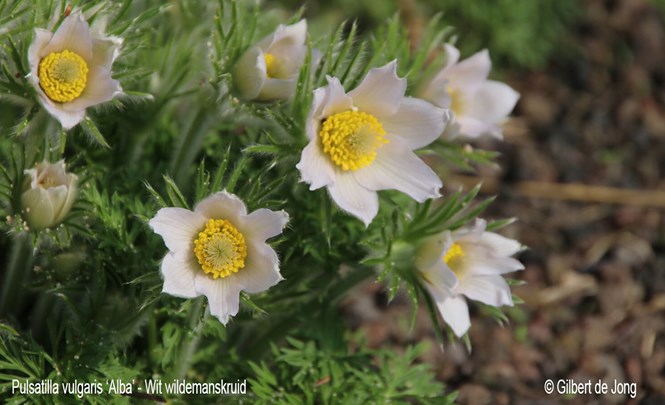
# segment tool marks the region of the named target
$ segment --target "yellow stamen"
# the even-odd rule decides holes
[[[463,274],[464,270],[464,261],[466,254],[461,246],[457,243],[453,243],[448,250],[444,256],[443,260],[450,269],[459,277]]]
[[[319,134],[324,151],[336,165],[345,171],[350,170],[354,171],[367,166],[375,160],[377,154],[376,149],[389,142],[385,137],[386,132],[380,122],[372,115],[363,112],[353,111],[345,111],[330,116],[323,121]]]
[[[449,87],[448,86],[447,91],[451,101],[450,108],[453,113],[459,116],[463,115],[463,114],[466,109],[466,102],[463,96],[458,89]]]
[[[279,66],[275,63],[277,61],[276,60],[275,56],[269,53],[264,53],[264,58],[266,66],[266,77],[269,78],[278,78],[280,74],[279,70]]]
[[[214,279],[226,277],[237,272],[245,266],[245,260],[247,253],[247,246],[243,235],[228,221],[224,219],[210,219],[207,222],[204,230],[198,234],[198,238],[194,242],[194,251],[197,259],[203,271]]]
[[[39,83],[41,88],[50,99],[56,102],[69,102],[80,96],[86,86],[88,70],[86,62],[77,54],[68,50],[64,50],[60,52],[51,53],[41,60],[39,64],[38,71]]]

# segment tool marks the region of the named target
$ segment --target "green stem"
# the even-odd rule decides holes
[[[31,252],[32,248],[30,241],[30,235],[23,233],[14,237],[2,284],[2,288],[0,294],[0,318],[4,318],[11,312],[17,313],[22,296],[21,294],[24,290],[23,285],[27,277],[32,270],[33,257]]]
[[[206,308],[203,318],[200,315],[204,302],[204,297],[200,297],[194,300],[194,303],[188,317],[188,326],[193,329],[192,335],[190,339],[184,343],[180,353],[180,359],[178,363],[177,378],[184,379],[191,365],[191,362],[201,337],[204,327],[211,312]]]

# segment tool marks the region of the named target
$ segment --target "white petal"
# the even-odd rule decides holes
[[[204,295],[207,297],[211,314],[219,319],[222,324],[226,325],[230,317],[237,315],[239,308],[239,296],[241,287],[239,283],[231,277],[213,279],[202,272],[194,277],[195,290],[198,295]]]
[[[406,141],[411,150],[423,147],[431,143],[439,137],[443,131],[449,119],[448,110],[441,109],[424,100],[409,97],[405,97],[396,113],[394,115],[387,117],[381,119],[381,123],[386,131],[389,135],[396,135]]]
[[[288,214],[284,211],[274,211],[267,209],[258,209],[245,217],[243,223],[241,231],[245,237],[257,241],[263,242],[267,239],[281,234],[283,229],[288,222],[289,218]]]
[[[479,240],[486,246],[493,251],[496,256],[508,257],[513,255],[521,249],[521,244],[515,240],[507,238],[499,234],[492,232],[483,232]]]
[[[455,65],[459,60],[460,54],[460,52],[454,45],[447,43],[445,45],[444,43],[444,48],[446,55],[446,64],[444,69],[451,66]]]
[[[206,218],[198,213],[182,208],[169,207],[160,209],[155,216],[148,223],[155,233],[159,234],[163,239],[165,244],[170,251],[176,253],[181,260],[190,255],[193,251],[193,243],[198,234],[205,227]]]
[[[420,202],[430,198],[440,197],[439,190],[442,186],[441,180],[426,164],[411,151],[405,141],[397,137],[393,137],[388,144],[384,145],[378,150],[376,159],[370,165],[355,172],[355,176],[360,184],[367,189],[376,191],[380,190],[393,189],[403,192]]]
[[[264,291],[275,285],[283,279],[279,271],[279,261],[277,255],[273,249],[264,243],[252,243],[248,245],[248,252],[246,260],[246,266],[237,273],[230,277],[236,278],[244,291],[254,294]]]
[[[254,99],[262,101],[274,100],[289,99],[294,95],[297,84],[297,79],[279,79],[269,78],[265,80],[259,93]]]
[[[44,47],[39,56],[42,58],[53,52],[60,52],[64,50],[68,50],[79,55],[90,65],[93,60],[93,54],[92,41],[89,26],[80,12],[74,12],[63,20],[60,26],[54,34],[48,45]]]
[[[45,55],[41,55],[42,50],[49,42],[52,38],[53,35],[50,31],[38,28],[35,28],[35,36],[28,50],[28,59],[30,67],[31,73],[32,78],[35,79],[35,83],[38,79],[37,76],[38,66],[40,61]]]
[[[423,276],[427,283],[437,288],[438,290],[443,291],[450,295],[452,294],[452,289],[456,287],[459,283],[458,278],[444,262],[440,256],[438,261],[433,264],[427,271],[423,271]]]
[[[332,198],[341,209],[355,216],[363,221],[366,226],[369,225],[378,212],[378,197],[376,192],[368,190],[359,184],[352,174],[346,173],[337,173],[334,183],[328,186],[328,190]]]
[[[414,261],[416,265],[416,267],[422,271],[426,271],[434,266],[439,262],[442,262],[445,253],[453,242],[452,241],[449,230],[443,232],[428,238],[422,242],[422,243],[419,247]]]
[[[112,100],[117,95],[122,94],[122,90],[118,81],[111,78],[111,71],[102,67],[95,67],[90,70],[87,84],[80,97],[70,102],[60,104],[61,110],[72,113],[83,111],[88,107]]]
[[[300,162],[295,167],[300,171],[302,180],[310,185],[310,190],[315,190],[333,183],[335,175],[335,170],[332,164],[322,151],[319,144],[318,139],[313,140],[303,149]]]
[[[46,190],[41,187],[30,189],[24,192],[21,197],[21,204],[24,209],[29,208],[25,214],[29,226],[34,229],[42,229],[53,225],[54,216],[54,208]]]
[[[287,26],[281,24],[276,28],[274,32],[265,37],[260,41],[257,44],[262,50],[267,51],[273,46],[282,41],[292,44],[299,44],[301,45],[305,43],[307,31],[307,27],[306,20],[304,19],[297,23]]]
[[[446,78],[448,79],[450,87],[455,89],[464,94],[473,94],[487,78],[491,69],[491,62],[487,50],[483,50],[468,58],[446,69]]]
[[[64,130],[68,130],[78,124],[85,116],[85,109],[80,109],[69,111],[64,109],[62,103],[55,103],[49,99],[39,86],[37,90],[39,96],[39,100],[42,105],[52,117],[59,121]]]
[[[353,104],[361,111],[380,117],[386,117],[396,113],[405,94],[407,82],[405,78],[398,78],[396,69],[397,69],[396,61],[393,61],[380,68],[372,68],[360,84],[353,90],[349,94],[353,100]]]
[[[478,119],[484,122],[493,124],[499,122],[510,114],[519,98],[520,94],[504,83],[489,80],[482,83],[474,94],[469,100],[465,114]]]
[[[92,38],[93,50],[93,66],[102,67],[110,70],[113,62],[117,57],[119,53],[119,49],[123,42],[121,38],[115,37],[110,37],[106,38]]]
[[[178,260],[175,255],[171,253],[167,253],[162,262],[161,267],[161,272],[164,282],[162,292],[169,294],[176,297],[187,298],[193,298],[197,296],[194,286],[194,278],[197,271],[201,271],[200,267],[196,267],[192,260]]]
[[[236,196],[225,191],[220,191],[200,201],[195,208],[195,212],[201,214],[207,218],[212,219],[227,219],[232,223],[239,222],[240,218],[247,215],[247,211],[243,202]]]
[[[503,305],[513,305],[510,289],[503,277],[496,275],[481,275],[477,276],[466,277],[461,284],[457,287],[456,292],[463,294],[472,299],[496,307]]]
[[[244,53],[233,68],[232,73],[235,84],[239,91],[242,98],[246,100],[251,100],[257,97],[266,80],[266,68],[264,56],[262,50],[258,47],[252,47]]]
[[[326,97],[323,102],[323,108],[321,114],[321,119],[337,113],[349,110],[353,107],[353,101],[350,96],[346,95],[345,91],[338,78],[328,76],[327,78],[328,84],[326,92]]]
[[[282,29],[278,31],[277,37],[273,46],[277,46],[279,42],[286,41],[295,44],[303,45],[306,41],[307,29],[307,23],[305,19],[303,19],[298,22],[294,24],[287,26],[282,26]]]
[[[297,79],[300,69],[303,64],[307,54],[307,46],[300,44],[295,44],[283,41],[280,41],[269,48],[268,52],[274,56],[274,66],[271,71],[273,77],[283,79]]]
[[[524,269],[524,265],[516,259],[508,257],[503,257],[483,256],[478,254],[472,258],[468,264],[468,270],[469,274],[478,275],[495,275],[508,273]]]
[[[468,307],[464,298],[460,296],[455,296],[444,300],[443,303],[438,303],[438,308],[444,320],[451,328],[456,335],[456,336],[461,337],[467,332],[471,325],[470,320]]]
[[[457,116],[455,121],[459,126],[459,136],[475,139],[485,135],[491,136],[498,139],[502,139],[502,132],[500,126],[492,123],[487,123],[470,116]]]
[[[420,97],[433,103],[437,106],[443,108],[449,108],[452,100],[448,92],[449,80],[447,76],[448,68],[456,64],[459,59],[460,54],[459,50],[450,44],[444,44],[444,47],[446,55],[446,64],[434,77],[431,81],[424,85],[419,93]]]

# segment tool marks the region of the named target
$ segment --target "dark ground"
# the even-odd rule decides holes
[[[512,323],[503,329],[491,318],[475,309],[470,331],[473,353],[468,353],[462,344],[448,345],[442,354],[437,346],[426,310],[420,309],[414,331],[408,331],[409,301],[399,297],[387,307],[381,285],[369,282],[344,305],[349,323],[362,330],[371,346],[390,345],[397,347],[426,340],[433,344],[422,360],[432,363],[440,379],[451,389],[459,390],[459,402],[473,404],[579,403],[606,404],[626,403],[665,404],[665,166],[665,19],[661,11],[645,0],[586,1],[584,15],[570,32],[569,42],[580,49],[575,60],[552,61],[546,69],[511,75],[507,81],[523,95],[511,119],[505,126],[505,142],[480,145],[503,152],[497,170],[482,169],[483,193],[500,195],[486,215],[493,218],[517,217],[520,221],[502,230],[502,234],[519,240],[530,248],[518,256],[527,269],[516,276],[528,283],[512,290],[527,303],[508,312]],[[637,397],[632,400],[629,395],[546,395],[543,388],[545,380],[571,379],[576,382],[637,383]],[[446,182],[449,190],[475,183],[480,179],[451,174]],[[557,184],[575,184],[563,189]]]

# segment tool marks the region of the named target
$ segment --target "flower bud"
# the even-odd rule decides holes
[[[33,169],[25,170],[26,177],[23,187],[23,191],[21,199],[21,204],[24,216],[30,228],[35,229],[44,229],[55,225],[61,222],[69,212],[75,199],[78,177],[71,173],[66,173],[64,159],[54,164],[45,161],[37,164]]]

